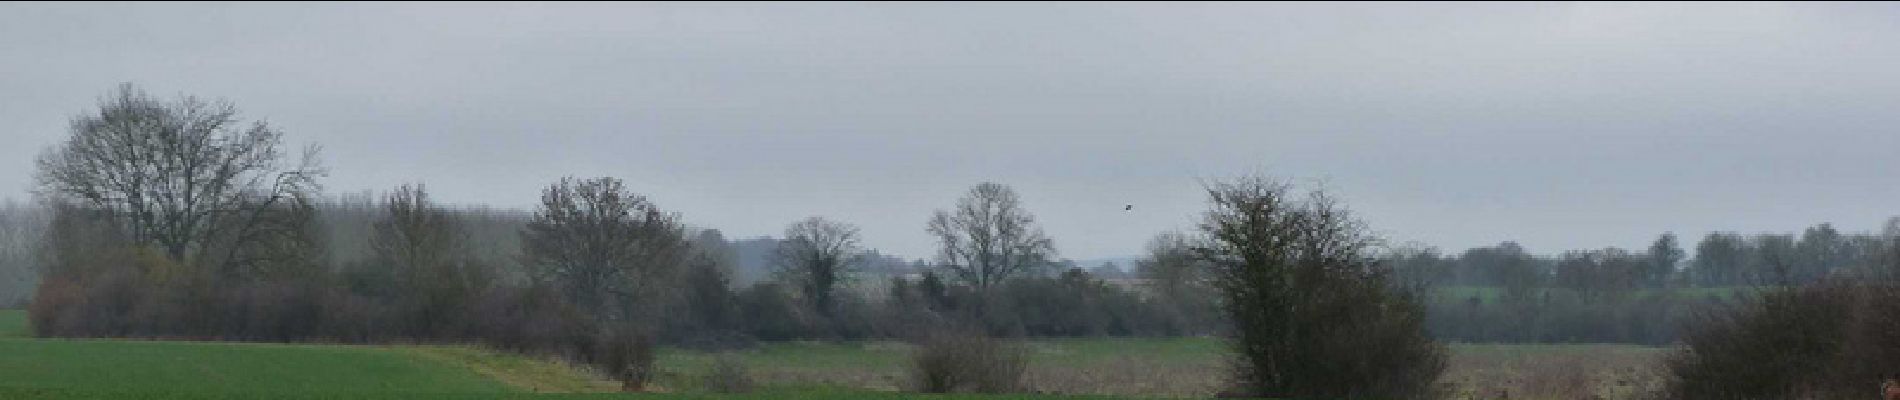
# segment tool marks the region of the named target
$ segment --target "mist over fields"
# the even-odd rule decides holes
[[[1394,399],[1849,399],[1900,392],[1900,134],[1900,6],[1882,3],[244,3],[26,3],[0,5],[0,398],[569,398],[617,391],[663,398],[905,398],[921,394],[953,396]]]

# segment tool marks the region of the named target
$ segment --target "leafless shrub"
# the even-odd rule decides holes
[[[623,391],[632,392],[643,391],[654,375],[655,347],[649,335],[630,329],[618,329],[614,331],[601,334],[597,339],[595,358],[593,364],[621,381]]]
[[[752,391],[754,384],[749,372],[743,362],[736,356],[723,353],[715,357],[708,371],[704,376],[702,382],[707,391],[717,393],[746,393]]]
[[[1856,373],[1876,366],[1853,365],[1856,355],[1846,350],[1869,354],[1893,351],[1898,342],[1874,343],[1856,339],[1878,337],[1855,331],[1882,326],[1900,316],[1894,306],[1874,307],[1862,301],[1874,289],[1825,283],[1814,286],[1770,291],[1737,307],[1709,312],[1684,338],[1685,346],[1666,361],[1670,377],[1664,392],[1670,398],[1691,400],[1700,399],[1799,398],[1842,391],[1871,393],[1881,375]],[[1894,361],[1884,361],[1886,367],[1891,368]]]
[[[978,333],[958,331],[933,335],[922,342],[913,353],[910,374],[914,390],[927,393],[1007,393],[1019,391],[1023,388],[1028,359],[1025,350],[1016,345]]]

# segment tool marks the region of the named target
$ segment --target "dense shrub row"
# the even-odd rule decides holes
[[[139,337],[253,341],[422,342],[468,342],[527,352],[554,353],[586,361],[607,344],[601,332],[631,328],[597,318],[569,301],[557,283],[532,278],[535,273],[515,260],[485,256],[468,243],[435,249],[439,262],[410,261],[429,246],[391,244],[402,229],[389,212],[358,204],[327,204],[310,208],[324,223],[308,238],[275,242],[273,246],[312,245],[300,253],[317,255],[298,262],[269,263],[270,274],[226,275],[204,263],[180,263],[142,249],[113,232],[112,215],[69,206],[57,209],[45,270],[31,310],[37,335],[53,337]],[[1216,328],[1204,320],[1185,320],[1164,298],[1113,285],[1080,269],[1014,278],[985,297],[927,271],[917,281],[891,276],[879,292],[840,291],[829,316],[818,312],[798,292],[775,280],[739,287],[733,283],[729,247],[716,232],[706,231],[690,241],[698,256],[682,259],[682,271],[654,284],[657,294],[643,298],[659,310],[638,321],[638,329],[665,343],[707,349],[742,347],[756,340],[920,338],[945,326],[975,324],[998,336],[1182,335],[1212,333]],[[465,230],[491,231],[520,225],[527,217],[509,219],[490,212],[440,210],[441,225]],[[426,227],[411,227],[402,238],[422,237]],[[373,244],[345,246],[334,243],[351,237]],[[336,230],[357,229],[357,234],[336,234]],[[335,249],[361,249],[351,255]]]
[[[1669,377],[1666,394],[1677,399],[1832,398],[1848,399],[1873,397],[1874,389],[1900,369],[1900,288],[1889,283],[1829,282],[1809,286],[1771,291],[1747,301],[1698,315],[1696,325],[1684,334],[1683,347],[1666,361]]]

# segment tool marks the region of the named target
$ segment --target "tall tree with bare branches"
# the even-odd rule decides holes
[[[315,147],[307,147],[296,164],[287,163],[282,133],[261,121],[242,123],[237,109],[226,101],[205,101],[189,96],[167,102],[154,98],[130,84],[123,84],[102,101],[97,112],[72,119],[68,140],[42,154],[37,161],[37,178],[42,192],[55,198],[111,213],[135,243],[153,247],[176,262],[203,261],[217,257],[223,273],[236,273],[240,267],[257,265],[261,258],[282,252],[258,251],[258,242],[295,235],[299,222],[307,219],[308,199],[318,188],[316,180],[325,173],[317,164]]]
[[[818,217],[811,217],[786,227],[785,238],[773,252],[773,263],[778,275],[799,289],[819,314],[827,318],[834,317],[833,295],[840,285],[851,281],[860,266],[864,250],[861,245],[858,228],[846,223],[831,221]]]
[[[928,224],[927,231],[938,239],[940,246],[938,261],[953,277],[983,293],[1008,279],[1029,273],[1034,269],[1045,265],[1056,254],[1052,242],[1035,223],[1033,216],[1022,207],[1018,196],[1009,186],[987,182],[975,186],[949,211],[938,210]]]
[[[581,180],[565,178],[543,191],[540,207],[522,233],[524,263],[530,267],[535,278],[559,287],[571,302],[605,321],[626,321],[637,316],[639,301],[650,300],[654,290],[683,263],[690,250],[683,227],[676,215],[663,212],[644,197],[628,191],[618,179],[610,178]]]
[[[451,212],[435,204],[421,185],[403,185],[385,197],[383,218],[376,222],[370,236],[370,245],[374,262],[391,271],[391,276],[400,291],[396,296],[408,300],[404,306],[412,307],[415,317],[410,322],[418,335],[440,334],[461,320],[460,307],[479,291],[487,287],[492,277],[491,272],[467,255],[467,234]]]

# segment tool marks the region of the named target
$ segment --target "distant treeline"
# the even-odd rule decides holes
[[[714,337],[730,340],[840,339],[901,336],[918,324],[948,318],[941,315],[976,304],[968,290],[925,265],[866,251],[850,282],[839,286],[836,321],[823,320],[772,270],[771,253],[782,241],[771,237],[729,241],[718,229],[683,229],[703,264],[688,266],[673,282],[654,285],[681,292],[667,313],[680,320],[664,326],[668,338],[691,341]],[[999,334],[1046,336],[1203,334],[1215,329],[1208,321],[1186,322],[1139,287],[1112,284],[1088,271],[1057,262],[1002,284],[987,316]],[[83,244],[64,243],[63,236],[45,236],[52,226],[92,225],[93,229],[110,230],[109,216],[86,213],[77,208],[15,203],[0,207],[0,278],[4,276],[6,303],[24,308],[36,287],[75,290],[60,281],[41,285],[39,276],[136,274],[143,277],[117,282],[129,287],[95,288],[134,300],[140,292],[163,286],[147,274],[180,266],[146,265],[123,272],[106,265],[83,266],[61,260],[62,254],[85,255],[87,261],[103,264],[163,264],[155,257],[141,256],[140,251],[117,251],[112,248],[131,244],[104,245],[88,232]],[[365,311],[405,309],[390,303],[421,287],[406,287],[389,257],[378,252],[379,225],[392,223],[388,203],[360,194],[311,203],[311,249],[301,251],[311,270],[295,273],[295,291],[334,290],[321,296],[345,303],[360,303]],[[486,292],[480,298],[535,284],[532,272],[521,260],[521,232],[534,217],[530,212],[464,207],[439,209],[445,224],[455,226],[455,253],[436,256],[453,259],[475,275],[472,287],[453,290]],[[128,301],[123,310],[154,321],[100,321],[101,325],[124,325],[93,336],[193,336],[253,340],[295,340],[336,335],[322,332],[296,332],[291,328],[266,333],[225,335],[222,328],[190,332],[139,329],[136,325],[158,326],[172,314],[140,309],[159,305],[153,302]],[[386,340],[408,338],[406,323],[437,325],[402,313],[385,313],[388,320],[363,323],[392,329]],[[348,336],[371,340],[384,335],[365,332]],[[333,319],[376,319],[376,314]],[[707,336],[702,329],[717,329],[724,334]],[[740,283],[738,275],[750,273],[749,283]],[[430,285],[427,277],[406,284]],[[740,261],[755,256],[752,266]]]
[[[613,178],[564,178],[548,183],[531,211],[439,205],[419,183],[377,194],[325,196],[319,183],[325,174],[314,147],[294,158],[277,130],[261,123],[241,123],[231,105],[191,99],[158,100],[127,86],[104,100],[98,112],[73,119],[72,136],[37,159],[38,198],[0,206],[0,302],[31,307],[35,331],[44,336],[126,336],[285,341],[476,341],[531,351],[595,355],[632,337],[700,347],[742,346],[753,340],[907,338],[948,325],[974,325],[996,336],[1201,335],[1227,331],[1206,260],[1209,237],[1182,233],[1157,234],[1134,267],[1131,280],[1118,268],[1088,268],[1058,258],[1054,239],[1045,236],[1010,186],[978,183],[949,208],[919,218],[921,231],[935,239],[940,251],[929,260],[904,261],[863,247],[856,226],[819,217],[790,222],[780,237],[732,240],[653,203]],[[1512,242],[1448,255],[1412,245],[1386,248],[1377,264],[1428,305],[1426,325],[1440,338],[1459,341],[1667,343],[1681,316],[1703,304],[1730,301],[1736,291],[1680,289],[1792,285],[1872,271],[1900,231],[1900,221],[1878,234],[1844,234],[1823,223],[1796,235],[1711,233],[1698,244],[1693,258],[1667,233],[1641,253],[1610,248],[1536,257]]]
[[[1533,255],[1514,242],[1469,249],[1459,254],[1442,254],[1433,248],[1403,245],[1393,251],[1393,260],[1409,279],[1441,286],[1470,286],[1512,288],[1560,287],[1593,294],[1644,288],[1769,286],[1802,285],[1828,277],[1864,274],[1880,265],[1888,239],[1900,234],[1900,217],[1887,220],[1882,231],[1867,233],[1843,233],[1825,222],[1805,229],[1799,235],[1787,233],[1744,234],[1731,232],[1715,232],[1704,235],[1694,247],[1692,258],[1674,234],[1664,233],[1643,251],[1613,248],[1568,251],[1554,256]]]
[[[1693,258],[1681,247],[1675,234],[1663,234],[1642,252],[1613,248],[1571,251],[1554,256],[1534,256],[1512,241],[1448,255],[1421,246],[1401,247],[1388,253],[1386,261],[1411,283],[1438,288],[1429,296],[1430,328],[1441,339],[1472,342],[1609,342],[1665,344],[1678,340],[1678,333],[1696,312],[1742,303],[1764,288],[1796,287],[1826,280],[1861,280],[1891,269],[1895,242],[1900,236],[1900,219],[1889,219],[1879,233],[1844,233],[1825,223],[1805,229],[1801,234],[1742,234],[1726,232],[1707,233],[1694,247]]]
[[[264,122],[243,122],[231,104],[188,97],[162,101],[126,84],[102,100],[97,111],[73,117],[69,136],[36,159],[36,202],[0,208],[0,264],[10,294],[37,280],[27,304],[33,332],[41,337],[129,337],[247,341],[404,342],[476,343],[526,353],[559,355],[617,377],[632,391],[650,379],[656,341],[708,348],[744,346],[754,340],[890,338],[919,339],[949,330],[999,335],[1161,335],[1211,332],[1207,318],[1182,318],[1175,304],[1102,281],[1079,269],[1057,270],[1056,248],[1008,185],[976,184],[951,207],[920,218],[922,232],[938,240],[941,251],[922,273],[894,273],[906,264],[863,247],[856,226],[815,216],[790,223],[777,240],[730,242],[715,230],[696,228],[613,178],[558,178],[543,188],[534,209],[521,212],[449,207],[436,203],[421,184],[399,186],[381,195],[325,200],[320,182],[327,174],[315,146],[296,153],[283,147],[283,134]],[[742,259],[766,259],[770,274],[740,268]],[[734,284],[740,271],[755,272],[751,284]]]
[[[1664,344],[1674,341],[1689,316],[1705,307],[1736,304],[1759,287],[1795,286],[1828,277],[1852,277],[1883,266],[1883,245],[1900,236],[1900,220],[1890,220],[1880,233],[1842,233],[1825,223],[1806,229],[1801,235],[1712,233],[1702,239],[1691,256],[1667,233],[1641,253],[1613,248],[1539,256],[1509,242],[1448,255],[1419,246],[1399,246],[1386,250],[1381,260],[1410,285],[1427,288],[1428,328],[1440,339],[1467,342],[1610,342]],[[733,346],[753,340],[897,338],[946,321],[961,308],[976,308],[974,295],[922,260],[908,261],[864,249],[838,289],[831,314],[816,312],[792,282],[774,272],[774,252],[784,241],[770,236],[731,241],[714,229],[685,228],[683,234],[704,260],[660,287],[670,288],[668,323],[658,325],[663,340],[699,346]],[[998,287],[982,319],[997,334],[1043,336],[1211,334],[1223,327],[1182,235],[1162,234],[1125,277],[1117,268],[1086,269],[1059,259]],[[99,329],[75,327],[71,334],[86,336],[195,336],[256,340],[301,340],[345,335],[360,340],[401,340],[430,335],[467,336],[472,333],[432,333],[419,330],[465,331],[478,321],[433,322],[394,310],[415,309],[394,304],[413,288],[401,285],[387,255],[377,253],[379,224],[391,224],[391,200],[369,193],[314,199],[308,205],[312,249],[303,252],[315,273],[306,276],[315,283],[273,288],[322,298],[369,315],[329,317],[339,321],[364,321],[355,333],[323,332],[314,324],[262,333],[240,333],[265,324],[247,321],[244,328],[210,327],[194,331],[138,328],[174,317],[174,313],[139,309],[165,304],[137,299],[137,293],[164,285],[91,288],[127,299],[120,315],[91,314],[108,320],[136,315],[154,320],[102,322]],[[522,263],[522,231],[536,216],[528,211],[433,205],[454,230],[458,244],[450,256],[482,271],[480,287],[456,289],[475,293],[460,301],[513,296],[535,284],[530,267]],[[52,224],[72,224],[80,208],[60,208],[41,202],[0,204],[0,303],[26,307],[43,271],[57,268],[59,238]],[[63,280],[45,286],[61,290],[82,290]],[[507,314],[467,309],[466,318]],[[137,254],[126,253],[119,262],[138,263]],[[73,249],[96,257],[107,251]],[[401,327],[414,322],[431,328]],[[255,309],[236,313],[262,315]]]

